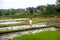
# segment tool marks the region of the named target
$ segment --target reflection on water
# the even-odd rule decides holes
[[[17,32],[6,34],[0,35],[0,40],[7,40],[7,38],[9,38],[13,39],[13,37],[19,36],[31,33],[33,34],[39,32],[50,30],[55,31],[57,29],[53,27],[48,27],[50,28],[45,28],[32,30],[25,31]]]
[[[11,24],[20,23],[22,22],[16,22],[16,20],[26,20],[26,18],[21,18],[19,19],[12,19],[0,20],[0,24]]]
[[[0,30],[8,30],[6,29],[11,30],[12,27],[12,30],[24,29],[22,28],[26,29],[24,28],[31,28],[30,25],[22,25],[20,26],[12,26],[8,27],[0,28]],[[39,23],[35,24],[32,25],[32,29],[34,27],[41,27],[46,26],[46,23],[44,21],[43,23]]]

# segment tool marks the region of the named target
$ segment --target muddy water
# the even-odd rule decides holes
[[[19,19],[10,19],[0,20],[0,24],[11,24],[22,23],[20,22],[16,22],[16,20],[26,20],[28,18],[21,18]]]
[[[50,28],[46,28],[38,29],[30,30],[17,32],[11,33],[0,35],[0,40],[7,40],[9,38],[13,39],[13,37],[20,36],[26,34],[33,33],[34,34],[35,33],[44,31],[49,30],[55,31],[57,29],[54,27],[48,27]]]
[[[46,22],[42,22],[42,23],[33,24],[32,27],[29,26],[31,25],[26,25],[16,26],[12,26],[8,27],[0,28],[0,32],[2,30],[16,30],[21,29],[25,28],[23,29],[27,28],[39,27],[41,27],[46,26]]]

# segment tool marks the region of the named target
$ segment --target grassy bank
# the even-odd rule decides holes
[[[38,33],[32,34],[32,33],[25,35],[15,37],[12,39],[7,39],[10,40],[60,40],[60,30],[58,31],[45,31]]]
[[[0,31],[0,34],[9,33],[21,31],[31,30],[38,29],[46,28],[53,27],[60,29],[60,23],[56,23],[58,24],[54,24],[41,27],[37,27],[25,28],[21,28],[23,29],[18,28],[17,30],[12,30],[14,29],[8,30],[9,29],[5,30]]]
[[[6,19],[10,19],[11,17],[11,19],[18,18],[28,18],[32,17],[33,18],[41,16],[38,14],[30,14],[26,13],[28,14],[23,13],[25,14],[18,13],[20,14],[16,13],[16,15],[8,15],[0,16],[0,20]]]
[[[51,26],[44,26],[42,27],[37,27],[29,28],[25,28],[14,30],[13,29],[9,30],[8,29],[6,30],[0,30],[0,34],[9,33],[11,33],[20,31],[24,31],[31,30],[38,29],[47,28]]]

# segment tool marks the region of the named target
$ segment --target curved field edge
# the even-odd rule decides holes
[[[7,39],[10,40],[60,40],[60,30],[53,31],[47,30],[49,31],[45,31],[33,34],[32,33],[20,36],[15,37],[12,39]]]
[[[51,26],[49,24],[49,26],[37,27],[29,28],[25,28],[24,30],[24,28],[16,30],[6,30],[0,31],[0,34],[9,33],[17,32],[21,31],[32,30],[37,29],[48,28]]]
[[[35,27],[29,28],[25,28],[14,30],[13,29],[9,30],[0,31],[0,34],[9,33],[21,31],[30,30],[38,29],[47,28],[52,27],[59,28],[60,30],[60,23],[56,23],[58,24],[49,25],[41,27]]]

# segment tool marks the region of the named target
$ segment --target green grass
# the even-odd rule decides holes
[[[34,18],[39,16],[39,14],[30,14],[26,13],[28,14],[24,13],[23,14],[19,13],[19,15],[17,12],[16,15],[8,15],[0,16],[0,21],[2,19],[6,19],[13,18],[11,19],[18,18],[30,18],[30,17]]]
[[[7,39],[10,40],[60,40],[60,30],[58,31],[45,31],[33,34],[32,33],[20,36],[15,37],[12,39]]]

